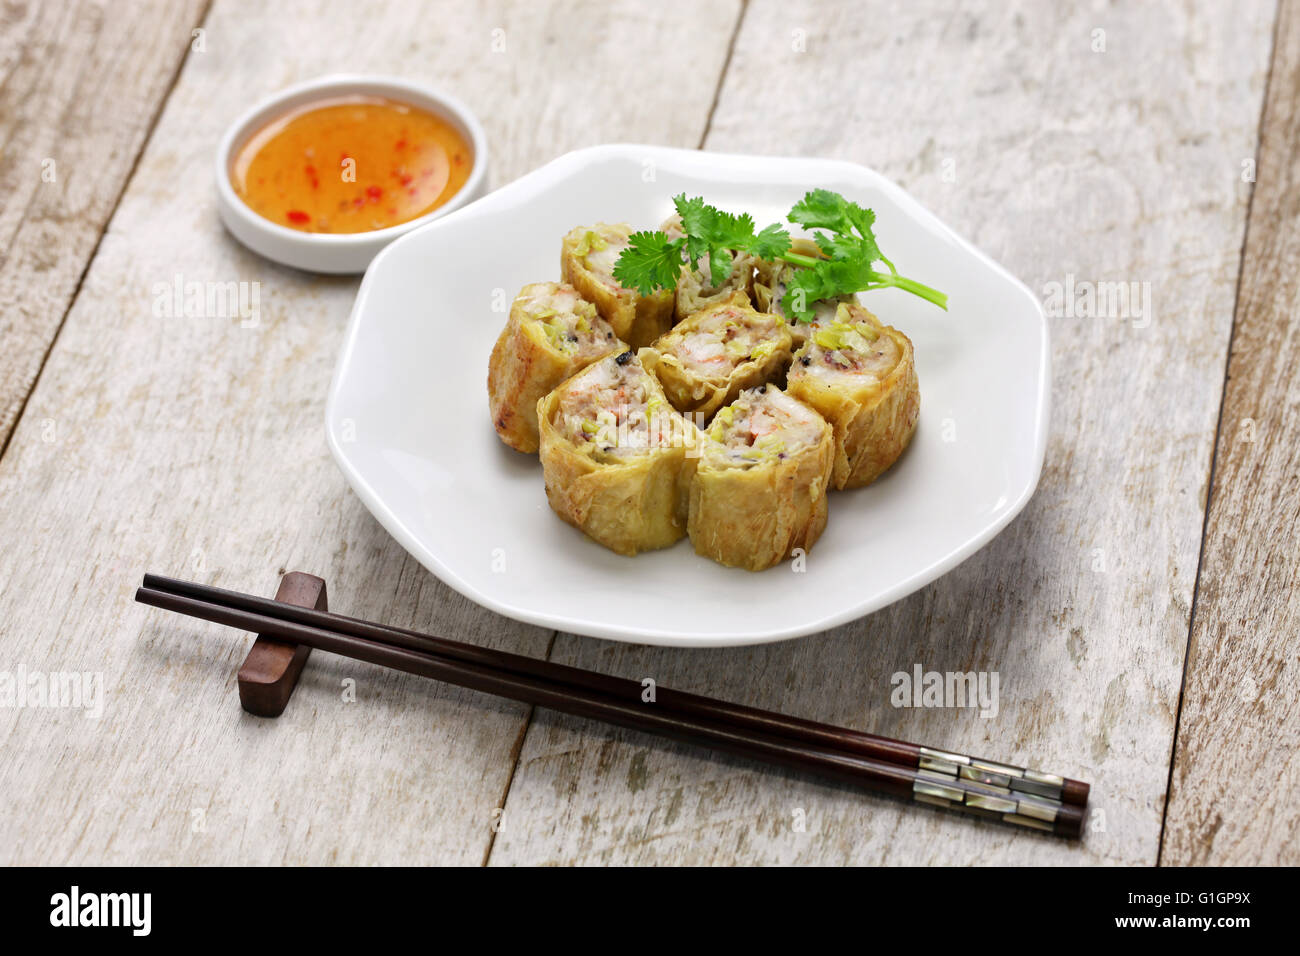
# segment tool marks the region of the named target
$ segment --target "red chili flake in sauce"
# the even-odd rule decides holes
[[[231,181],[238,195],[258,214],[296,229],[338,233],[361,232],[406,222],[439,207],[464,186],[474,161],[465,139],[443,119],[411,105],[375,97],[347,96],[325,99],[299,113],[274,119],[246,142],[232,162]],[[343,170],[326,160],[329,156],[336,156]]]

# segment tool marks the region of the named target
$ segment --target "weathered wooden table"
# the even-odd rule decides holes
[[[6,4],[0,29],[0,672],[103,674],[102,716],[74,708],[0,707],[0,862],[898,863],[1065,862],[1148,864],[1300,862],[1300,597],[1296,596],[1300,442],[1300,174],[1300,2],[984,3],[664,2],[465,3],[135,2]],[[211,175],[215,143],[236,112],[279,87],[329,71],[391,72],[437,83],[467,100],[485,120],[498,185],[571,148],[611,141],[848,158],[889,175],[1047,298],[1059,286],[1138,292],[1127,313],[1102,298],[1052,317],[1054,380],[1050,447],[1036,498],[1005,533],[951,574],[885,611],[818,637],[744,650],[675,652],[555,634],[489,614],[438,583],[385,534],[348,489],[324,447],[323,402],[356,283],[283,270],[246,252],[217,224]],[[807,778],[316,654],[285,716],[261,721],[239,710],[233,678],[249,638],[131,603],[146,568],[268,594],[284,568],[324,575],[337,610],[991,757],[1020,761],[1093,781],[1095,810],[1080,846],[893,803]],[[1001,713],[892,707],[892,673],[934,670],[998,672]],[[260,321],[171,315],[158,298],[176,282],[260,282]]]

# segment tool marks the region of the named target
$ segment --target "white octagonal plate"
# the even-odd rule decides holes
[[[1044,453],[1048,413],[1049,361],[1046,322],[1038,300],[1023,284],[955,234],[894,184],[865,167],[838,161],[729,155],[619,144],[571,152],[471,205],[393,242],[370,265],[358,293],[329,396],[326,427],[330,448],[358,496],[388,531],[436,576],[475,602],[512,618],[566,631],[634,642],[684,646],[738,645],[796,637],[823,630],[877,610],[937,578],[982,547],[1016,515],[1034,492]],[[486,390],[487,359],[515,292],[525,283],[558,278],[560,239],[572,226],[601,220],[651,228],[672,212],[671,196],[684,191],[731,211],[750,211],[760,225],[779,220],[809,188],[833,189],[877,211],[877,238],[900,272],[949,294],[948,313],[896,290],[865,293],[864,304],[913,340],[921,392],[921,420],[911,447],[887,474],[868,488],[831,493],[829,526],[799,571],[789,562],[760,573],[725,568],[693,553],[689,541],[629,559],[609,552],[560,520],[547,506],[539,462],[504,447],[491,427]]]

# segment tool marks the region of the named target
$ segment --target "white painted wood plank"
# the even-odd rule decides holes
[[[118,5],[82,0],[78,2],[7,4],[0,8],[0,344],[0,450],[6,441],[64,317],[91,255],[123,188],[204,12],[204,0],[139,2]]]
[[[1300,147],[1300,4],[1290,0],[1282,5],[1260,141],[1258,181],[1252,203],[1194,621],[1161,863],[1176,865],[1295,865],[1300,862],[1300,707],[1300,590],[1296,543],[1300,538],[1300,330],[1294,318],[1300,306],[1300,174],[1294,159]]]

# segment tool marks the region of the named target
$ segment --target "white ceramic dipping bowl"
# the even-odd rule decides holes
[[[460,100],[421,84],[393,77],[342,74],[327,76],[292,86],[254,105],[230,126],[221,140],[214,163],[219,215],[226,228],[245,246],[275,262],[318,273],[347,274],[364,272],[373,257],[391,241],[486,194],[488,149],[484,132],[476,116]],[[444,205],[418,218],[383,229],[360,233],[330,234],[303,232],[272,222],[250,209],[234,191],[230,174],[234,157],[252,135],[276,118],[296,108],[315,101],[350,95],[382,97],[424,109],[447,121],[467,140],[473,151],[473,165],[467,181]]]

